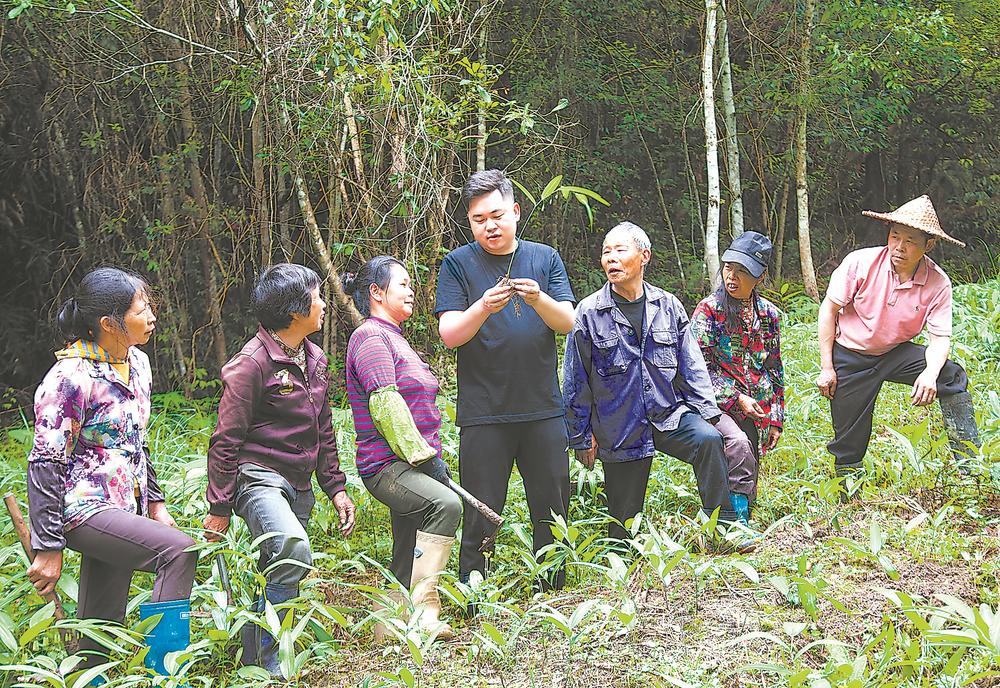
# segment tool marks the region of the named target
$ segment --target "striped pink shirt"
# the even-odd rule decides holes
[[[882,355],[901,343],[910,341],[926,327],[932,335],[950,336],[952,331],[952,285],[945,272],[925,254],[911,280],[901,283],[892,267],[887,246],[859,249],[849,254],[831,276],[827,297],[843,309],[838,317],[836,341],[846,348],[869,355]]]
[[[347,393],[354,419],[357,449],[356,461],[359,474],[366,479],[374,476],[387,465],[397,459],[385,439],[376,431],[368,409],[368,398],[371,393],[384,387],[395,386],[407,405],[421,434],[441,455],[441,444],[439,434],[442,416],[435,402],[439,384],[429,367],[410,346],[396,325],[375,317],[370,317],[350,336],[346,356],[346,377]]]

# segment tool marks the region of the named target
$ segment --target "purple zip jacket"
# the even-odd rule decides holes
[[[709,422],[721,415],[702,352],[690,329],[687,315],[679,300],[667,292],[644,281],[646,332],[636,333],[612,298],[609,284],[582,300],[576,310],[574,329],[567,337],[564,364],[563,390],[570,449],[589,449],[592,434],[598,443],[598,456],[605,461],[619,462],[646,458],[654,454],[653,427],[665,432],[676,429],[682,414],[693,410]]]
[[[207,499],[211,515],[231,516],[236,491],[237,471],[239,464],[249,463],[275,470],[297,490],[309,490],[314,471],[320,486],[329,497],[345,489],[345,476],[340,470],[331,410],[327,397],[329,380],[326,355],[308,339],[304,340],[308,383],[299,367],[285,354],[267,331],[262,328],[222,370],[223,392],[219,407],[217,426],[211,440],[208,455],[208,479]]]

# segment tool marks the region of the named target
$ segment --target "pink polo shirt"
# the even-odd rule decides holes
[[[940,267],[925,255],[910,281],[901,284],[891,264],[888,247],[872,247],[851,252],[833,273],[826,296],[843,309],[838,316],[836,342],[849,349],[870,355],[882,355],[901,343],[912,340],[926,326],[931,335],[950,336],[952,331],[952,292],[950,279]]]

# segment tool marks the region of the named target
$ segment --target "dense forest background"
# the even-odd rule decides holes
[[[471,238],[457,191],[476,167],[503,167],[524,188],[520,199],[527,212],[541,200],[523,234],[559,247],[580,297],[602,282],[596,259],[603,230],[626,218],[649,230],[655,246],[650,280],[677,292],[690,308],[707,289],[706,248],[728,244],[739,204],[744,228],[769,233],[781,250],[771,270],[774,284],[804,282],[800,247],[806,245],[821,287],[846,251],[883,240],[883,227],[860,216],[861,209],[888,209],[925,192],[931,195],[946,230],[969,247],[941,246],[933,254],[957,283],[997,275],[1000,232],[1000,166],[997,109],[1000,104],[1000,5],[993,0],[833,0],[826,2],[631,0],[597,4],[583,0],[409,0],[161,2],[0,0],[0,303],[0,383],[7,409],[24,400],[52,360],[54,311],[86,270],[101,264],[128,265],[157,286],[161,309],[152,353],[159,389],[202,390],[253,329],[246,289],[261,266],[284,259],[311,265],[323,275],[354,268],[377,252],[402,256],[420,281],[419,314],[409,326],[411,340],[431,356],[441,353],[430,313],[437,265],[447,251]],[[717,89],[721,182],[718,240],[711,229],[714,143],[707,134],[704,73]],[[324,287],[333,308],[320,342],[336,361],[352,325],[336,278]],[[801,222],[796,187],[808,193],[808,222]],[[725,171],[734,151],[739,153],[738,174]]]

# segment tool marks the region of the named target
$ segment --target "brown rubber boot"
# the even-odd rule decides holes
[[[437,586],[439,575],[446,567],[455,538],[417,531],[411,581],[413,586],[411,596],[414,607],[414,617],[423,630],[442,640],[450,640],[454,638],[454,632],[448,624],[439,619],[441,606]]]

